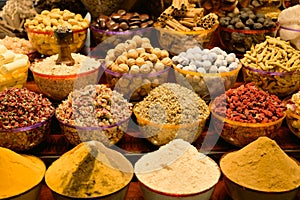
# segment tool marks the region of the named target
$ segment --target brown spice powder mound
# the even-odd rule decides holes
[[[64,154],[50,165],[45,174],[45,180],[49,188],[60,194],[75,198],[101,197],[115,192],[126,186],[131,180],[133,176],[133,168],[130,162],[120,153],[105,146],[101,143],[97,141],[91,141],[87,142],[83,142]]]
[[[235,152],[230,153],[223,157],[220,162],[220,166],[222,171],[229,179],[238,184],[245,187],[256,190],[268,192],[280,192],[292,190],[300,186],[300,167],[298,163],[287,155],[274,140],[272,140],[267,137],[260,137],[260,138],[241,149]]]

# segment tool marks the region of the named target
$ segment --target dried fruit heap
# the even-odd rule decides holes
[[[230,120],[246,123],[266,123],[275,121],[283,117],[285,113],[286,108],[282,101],[276,96],[263,91],[257,88],[253,82],[241,86],[235,89],[231,89],[227,91],[222,95],[216,98],[213,102],[212,111],[220,115],[225,117]]]
[[[54,112],[54,108],[49,100],[41,95],[31,91],[25,88],[21,89],[15,88],[4,90],[4,91],[0,93],[0,129],[8,129],[19,128],[29,126],[47,120],[51,116],[52,116]]]

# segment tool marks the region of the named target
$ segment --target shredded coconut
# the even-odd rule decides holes
[[[141,157],[135,164],[135,173],[138,179],[149,188],[163,192],[173,194],[189,194],[198,193],[212,188],[218,181],[220,177],[220,171],[218,165],[211,159],[207,156],[201,153],[199,153],[197,149],[189,143],[181,139],[176,139],[163,146],[158,150],[147,154]]]
[[[67,66],[66,64],[62,64],[58,65],[56,63],[57,57],[58,59],[58,54],[56,54],[46,58],[43,60],[39,62],[35,62],[32,67],[33,70],[38,73],[50,75],[69,75],[82,73],[90,71],[99,67],[100,66],[100,62],[93,58],[91,58],[81,54],[72,53],[71,55],[75,61],[75,64],[72,66]]]

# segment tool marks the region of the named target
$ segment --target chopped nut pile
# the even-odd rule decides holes
[[[71,92],[68,96],[68,98],[61,103],[56,110],[56,117],[63,122],[72,125],[80,126],[85,127],[90,127],[107,126],[115,124],[129,118],[132,112],[131,109],[132,105],[126,101],[120,93],[113,91],[109,88],[104,85],[88,85],[81,89],[75,90]]]
[[[231,89],[225,92],[225,94],[221,95],[214,100],[212,107],[212,111],[222,116],[226,115],[226,119],[246,123],[266,123],[273,122],[283,117],[284,117],[286,108],[283,102],[277,97],[257,88],[253,82],[241,86],[235,89]]]
[[[46,120],[54,114],[54,108],[49,100],[41,95],[31,91],[25,88],[20,89],[16,88],[13,88],[2,91],[0,94],[0,129],[11,129],[24,127],[32,125]]]

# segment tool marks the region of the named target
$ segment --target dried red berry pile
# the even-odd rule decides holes
[[[0,129],[9,129],[20,128],[32,125],[44,121],[54,114],[54,108],[51,102],[46,98],[41,95],[31,91],[25,88],[20,89],[16,88],[11,88],[0,92]]]
[[[253,82],[241,86],[237,88],[228,90],[223,94],[218,97],[213,101],[212,110],[215,113],[225,117],[230,120],[246,123],[264,123],[273,122],[283,117],[285,112],[286,108],[284,104],[276,95],[272,95],[256,87]]]

